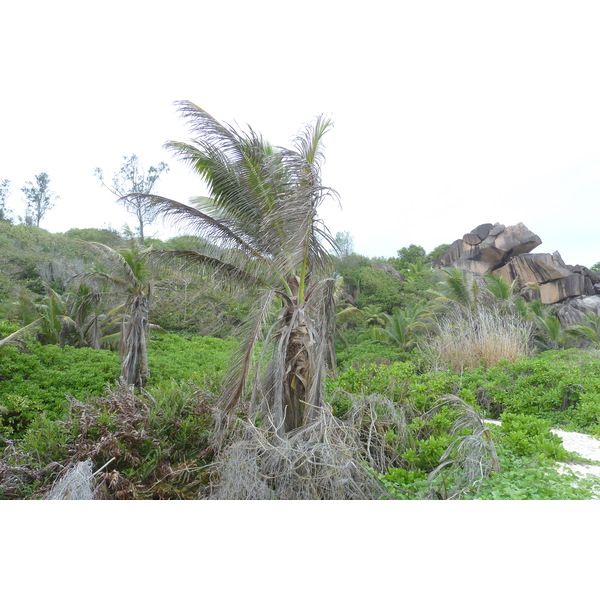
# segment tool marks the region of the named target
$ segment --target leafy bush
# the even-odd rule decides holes
[[[226,371],[232,354],[238,342],[232,338],[222,339],[210,337],[188,336],[181,336],[173,334],[166,334],[152,340],[149,345],[149,358],[150,380],[151,384],[157,384],[163,381],[174,380],[190,380],[198,385],[217,390],[222,377]]]
[[[84,400],[87,396],[102,394],[108,385],[119,379],[119,356],[112,351],[39,344],[34,341],[27,341],[22,352],[16,345],[0,347],[0,433],[12,437],[21,436],[39,413],[43,413],[53,419],[62,419],[68,406],[67,395],[79,400]],[[151,341],[149,345],[149,361],[152,386],[171,380],[190,380],[198,385],[217,391],[230,356],[236,345],[234,340],[195,337],[185,338],[170,334]],[[13,329],[10,324],[0,322],[0,331],[12,333]]]
[[[62,418],[68,405],[66,398],[68,394],[83,400],[87,395],[100,393],[105,389],[106,385],[119,377],[119,361],[117,355],[109,351],[86,348],[60,347],[51,345],[43,346],[37,342],[29,341],[22,353],[16,346],[5,346],[0,348],[0,426],[7,435],[15,436],[22,434],[36,416],[42,412],[55,419]]]
[[[489,369],[478,369],[463,372],[461,384],[461,394],[466,390],[483,408],[496,407],[494,417],[508,413],[530,415],[545,419],[554,426],[572,428],[591,433],[598,432],[598,417],[600,413],[600,352],[571,349],[558,351],[546,351],[535,357],[524,358],[512,364],[504,363]]]
[[[560,437],[550,431],[550,425],[545,421],[536,417],[525,415],[504,414],[502,421],[501,431],[503,445],[517,456],[536,456],[542,459],[565,460],[569,459],[569,454],[563,447]]]

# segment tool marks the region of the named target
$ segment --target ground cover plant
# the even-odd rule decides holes
[[[133,498],[256,497],[305,497],[337,497],[342,481],[355,482],[345,490],[346,497],[413,499],[425,498],[546,499],[588,498],[597,493],[591,480],[579,481],[572,475],[558,473],[555,463],[574,461],[550,432],[551,425],[596,433],[600,386],[600,366],[597,353],[583,350],[550,351],[512,363],[461,370],[425,370],[418,360],[342,367],[337,375],[329,374],[326,385],[327,404],[332,409],[317,423],[321,444],[311,443],[312,460],[300,451],[302,445],[269,442],[241,408],[239,427],[245,428],[245,435],[218,457],[214,453],[215,430],[212,410],[237,341],[168,335],[152,340],[149,355],[153,383],[139,395],[115,386],[119,371],[118,356],[108,351],[51,346],[28,341],[24,351],[9,346],[2,348],[4,372],[16,375],[9,387],[14,393],[3,397],[2,497],[43,497],[70,469],[81,468],[88,459],[94,472],[112,459],[111,464],[93,478],[96,497]],[[270,486],[269,455],[297,467],[288,471],[287,487]],[[467,404],[480,417],[500,417],[503,426],[485,425],[486,434],[473,416],[470,424],[463,422]],[[487,446],[486,457],[470,458],[465,449],[482,448],[488,434],[493,446]],[[480,476],[461,482],[465,464],[478,465]],[[460,397],[463,404],[434,407],[447,396]],[[312,476],[304,479],[299,464],[313,464]],[[9,404],[8,397],[45,399],[41,404],[23,400]],[[23,373],[39,373],[38,391],[32,392],[36,377],[22,377]],[[496,452],[499,469],[490,468],[491,453]],[[248,473],[261,476],[248,483]],[[61,358],[65,368],[56,375]],[[318,464],[327,469],[318,473]]]

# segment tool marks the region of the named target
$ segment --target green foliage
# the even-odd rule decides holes
[[[38,296],[45,294],[48,287],[60,293],[66,290],[68,280],[84,269],[91,259],[91,255],[74,239],[70,239],[62,234],[52,234],[42,229],[24,225],[12,225],[5,221],[0,221],[0,318],[5,318],[11,314],[14,302],[18,301],[19,297],[24,291],[34,302]]]
[[[0,221],[10,222],[10,218],[9,211],[6,207],[6,201],[10,194],[10,181],[6,179],[0,179]]]
[[[462,388],[468,389],[479,398],[480,405],[491,410],[492,416],[509,413],[535,416],[545,419],[554,426],[572,428],[592,433],[598,430],[598,416],[600,412],[600,356],[598,352],[571,349],[559,351],[546,351],[537,356],[523,359],[511,364],[503,364],[486,370],[479,369],[463,373]]]
[[[26,346],[26,352],[20,352],[16,346],[7,346],[0,348],[0,425],[10,437],[21,435],[41,412],[56,420],[63,416],[67,405],[66,398],[68,394],[81,400],[89,394],[101,393],[107,384],[118,378],[118,357],[109,351],[69,347],[62,348],[52,345],[43,346],[37,342],[29,341]]]
[[[520,414],[503,414],[501,429],[504,447],[520,457],[533,455],[541,459],[564,460],[569,459],[569,454],[562,446],[561,439],[555,434],[550,431],[550,426],[547,421],[533,416]]]
[[[443,253],[451,246],[445,243],[439,245],[432,250],[427,256],[427,260],[431,262],[438,260]]]
[[[151,381],[155,386],[160,382],[175,380],[189,380],[196,384],[211,389],[216,393],[220,382],[227,368],[230,359],[238,344],[236,340],[230,338],[225,340],[211,337],[187,336],[180,336],[172,334],[158,336],[149,343],[149,365],[151,374]]]
[[[345,289],[347,293],[356,299],[360,291],[360,271],[364,268],[370,266],[371,262],[367,257],[354,253],[347,255],[333,258],[336,273],[343,278]],[[365,306],[370,303],[364,303]]]
[[[391,312],[394,307],[402,305],[402,283],[397,279],[384,271],[364,266],[355,275],[359,293],[356,303],[359,308],[363,308],[369,305],[377,305],[385,312]]]
[[[402,272],[409,271],[414,264],[426,262],[427,254],[424,248],[419,245],[412,244],[407,247],[404,247],[397,251],[397,257],[389,261],[397,270]]]
[[[582,479],[572,474],[560,474],[555,467],[540,463],[529,458],[521,458],[505,457],[500,453],[502,469],[500,473],[492,473],[489,479],[482,482],[475,498],[483,500],[586,500],[597,496],[600,482],[599,478],[588,478]]]
[[[336,233],[335,237],[335,241],[339,249],[339,256],[346,257],[353,254],[354,248],[354,244],[353,239],[351,235],[348,231],[344,231]]]
[[[21,189],[26,199],[26,209],[24,221],[25,225],[32,225],[39,228],[41,222],[47,211],[54,207],[51,201],[60,198],[49,189],[49,176],[45,173],[41,173],[35,176],[35,183],[29,182]]]
[[[370,365],[388,364],[409,359],[410,354],[395,346],[389,346],[362,341],[362,342],[353,343],[338,349],[336,352],[337,363],[338,367],[345,369],[350,366],[357,370]]]
[[[394,307],[391,315],[384,315],[387,321],[385,328],[372,328],[370,331],[372,339],[399,347],[405,351],[411,351],[416,345],[418,337],[427,331],[433,324],[432,320],[431,307],[425,303],[410,304],[403,308]]]
[[[590,346],[594,348],[600,348],[600,316],[593,313],[585,313],[581,322],[566,328],[567,333],[585,341]]]

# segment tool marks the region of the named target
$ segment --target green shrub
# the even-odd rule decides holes
[[[560,437],[550,431],[550,426],[546,420],[527,415],[504,414],[502,420],[502,445],[517,456],[537,456],[540,460],[549,459],[558,461],[568,459],[570,455],[563,447]]]
[[[43,346],[36,342],[31,341],[26,344],[25,351],[21,351],[15,346],[5,346],[0,349],[0,426],[5,433],[11,437],[21,435],[27,428],[37,414],[44,413],[50,418],[58,419],[63,417],[68,406],[67,395],[82,399],[89,395],[102,393],[108,384],[119,378],[119,365],[118,356],[110,351],[86,348],[62,347],[49,345]]]
[[[556,427],[574,428],[592,433],[597,430],[600,407],[600,351],[570,349],[544,352],[537,356],[524,358],[513,364],[503,363],[489,369],[479,369],[463,372],[461,380],[461,393],[467,390],[483,408],[492,409],[492,417],[499,417],[502,413],[523,414],[541,417]]]

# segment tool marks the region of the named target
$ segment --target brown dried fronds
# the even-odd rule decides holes
[[[100,473],[98,476],[98,481],[95,493],[95,499],[135,500],[141,497],[134,483],[117,470],[113,470],[106,473]]]
[[[14,441],[6,438],[0,438],[0,442],[4,447],[0,456],[0,499],[14,499],[23,497],[23,490],[29,485],[35,481],[38,476],[38,470],[34,469],[29,463],[28,456],[17,448]]]
[[[129,466],[138,466],[141,460],[137,451],[142,443],[152,439],[149,430],[149,397],[134,394],[133,387],[122,384],[109,391],[103,396],[91,399],[84,403],[70,397],[73,418],[77,423],[79,433],[74,442],[74,451],[71,461],[78,462],[88,458],[101,461],[114,457]]]

